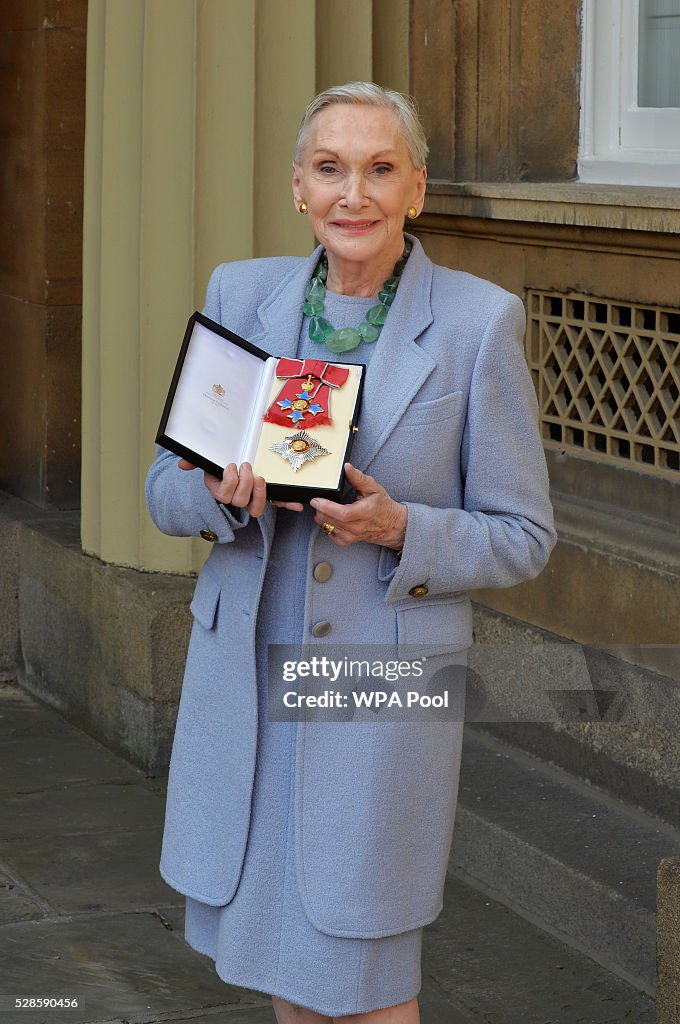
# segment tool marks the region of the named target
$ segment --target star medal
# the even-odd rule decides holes
[[[287,398],[276,403],[282,410],[293,410],[288,414],[288,418],[295,424],[304,418],[304,414],[308,412],[315,416],[320,413],[325,411],[323,406],[317,402],[311,402],[310,392],[315,391],[315,386],[312,382],[312,374],[309,374],[307,380],[300,385],[301,391],[297,393],[294,399]],[[319,384],[316,388],[318,391]]]
[[[285,437],[284,441],[275,443],[270,446],[270,450],[278,452],[285,460],[289,462],[294,472],[307,462],[312,462],[318,456],[332,454],[320,445],[311,435],[303,430]]]

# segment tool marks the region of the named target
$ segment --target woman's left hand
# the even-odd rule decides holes
[[[309,505],[315,509],[315,521],[320,527],[327,523],[335,528],[328,536],[333,542],[342,547],[361,541],[372,543],[399,550],[403,547],[408,515],[406,506],[392,499],[386,490],[370,476],[361,472],[350,463],[345,463],[346,481],[358,492],[355,500],[349,504],[342,504],[321,498],[313,498]]]

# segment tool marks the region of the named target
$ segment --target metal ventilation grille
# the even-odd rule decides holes
[[[590,458],[680,480],[680,309],[635,305],[578,294],[559,294],[532,290],[527,293],[527,357],[538,396],[542,434],[546,448],[577,452]]]

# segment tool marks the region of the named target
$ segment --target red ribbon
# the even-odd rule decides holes
[[[287,378],[282,388],[264,416],[264,421],[286,426],[308,429],[316,425],[331,423],[329,409],[330,387],[342,387],[349,375],[349,369],[323,360],[313,359],[302,360],[283,357],[277,361],[276,374],[277,378]],[[307,409],[295,409],[293,403],[307,401],[308,405]],[[308,380],[314,386],[312,391],[303,390],[301,385]],[[315,413],[309,411],[309,407],[322,407]],[[284,402],[284,409],[279,403]]]

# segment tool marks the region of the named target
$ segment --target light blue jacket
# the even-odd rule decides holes
[[[432,264],[414,237],[413,249],[366,375],[362,411],[352,461],[408,506],[408,522],[402,555],[366,542],[339,549],[320,531],[314,531],[308,550],[305,636],[314,645],[381,642],[424,646],[454,660],[473,642],[469,588],[511,586],[539,574],[556,542],[545,461],[537,427],[537,404],[523,353],[524,312],[521,300],[490,282]],[[194,620],[172,754],[160,871],[175,890],[214,906],[232,900],[239,882],[248,834],[257,738],[257,695],[253,645],[258,603],[278,513],[271,504],[261,518],[224,515],[204,486],[202,473],[178,470],[177,457],[160,449],[145,482],[148,506],[155,524],[166,534],[185,536],[211,530],[218,538],[199,576],[191,608]],[[458,723],[299,722],[297,728],[296,805],[297,882],[308,917],[319,929],[337,936],[378,937],[428,924],[440,913],[457,796],[460,727]],[[320,250],[305,258],[272,258],[223,264],[210,276],[205,313],[274,355],[294,355],[301,326],[303,294]],[[334,562],[332,580],[317,583],[311,570],[320,559]],[[330,635],[315,640],[309,630],[320,619],[332,623]],[[409,592],[422,584],[428,593],[417,598]]]

